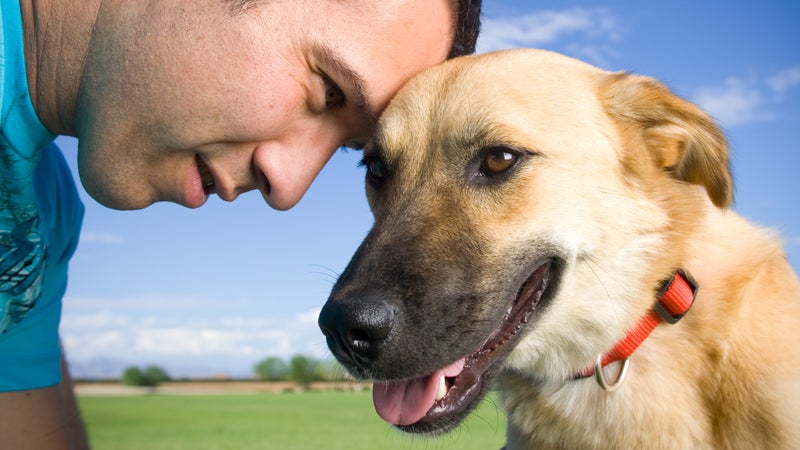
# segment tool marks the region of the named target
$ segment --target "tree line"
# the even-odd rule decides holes
[[[265,381],[287,381],[296,383],[306,388],[312,383],[318,381],[339,381],[348,379],[346,372],[336,360],[322,360],[302,355],[296,355],[287,360],[277,357],[269,357],[258,362],[253,368],[253,377],[258,380]],[[133,366],[126,368],[122,375],[122,384],[132,386],[154,387],[165,381],[172,381],[172,377],[162,367],[152,365],[142,368]]]

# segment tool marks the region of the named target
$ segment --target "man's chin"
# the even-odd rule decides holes
[[[129,210],[138,210],[143,209],[161,200],[154,200],[149,196],[142,195],[135,192],[116,193],[112,190],[108,190],[96,185],[84,183],[84,187],[88,195],[99,204],[103,206],[111,209],[124,211]],[[183,205],[189,207],[188,205]]]

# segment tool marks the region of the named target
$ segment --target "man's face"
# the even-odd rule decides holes
[[[148,2],[106,1],[100,9],[78,98],[75,131],[79,139],[79,166],[81,179],[89,194],[107,206],[120,209],[138,209],[159,201],[170,201],[199,208],[213,192],[228,201],[251,189],[259,189],[269,205],[279,210],[294,207],[331,155],[343,144],[356,145],[371,134],[378,115],[403,83],[419,71],[443,61],[452,43],[453,14],[451,0],[282,0],[262,1],[237,15],[229,12],[229,1],[211,0],[190,2],[166,1]]]

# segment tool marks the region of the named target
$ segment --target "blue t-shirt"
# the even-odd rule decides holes
[[[61,300],[66,288],[68,260],[74,252],[79,234],[83,211],[70,171],[60,151],[52,141],[55,137],[38,119],[30,98],[25,67],[20,2],[3,0],[0,4],[1,21],[0,28],[0,78],[1,88],[0,132],[0,392],[39,388],[58,384],[61,378],[58,330],[61,313]]]

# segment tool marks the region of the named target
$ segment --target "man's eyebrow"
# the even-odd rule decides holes
[[[359,120],[367,124],[372,129],[377,123],[379,114],[369,102],[365,79],[331,48],[322,44],[316,44],[317,54],[320,60],[321,65],[329,72],[336,75],[336,79],[349,85],[348,91],[352,94],[348,96],[348,103],[352,102],[353,107],[356,108],[359,115]]]

